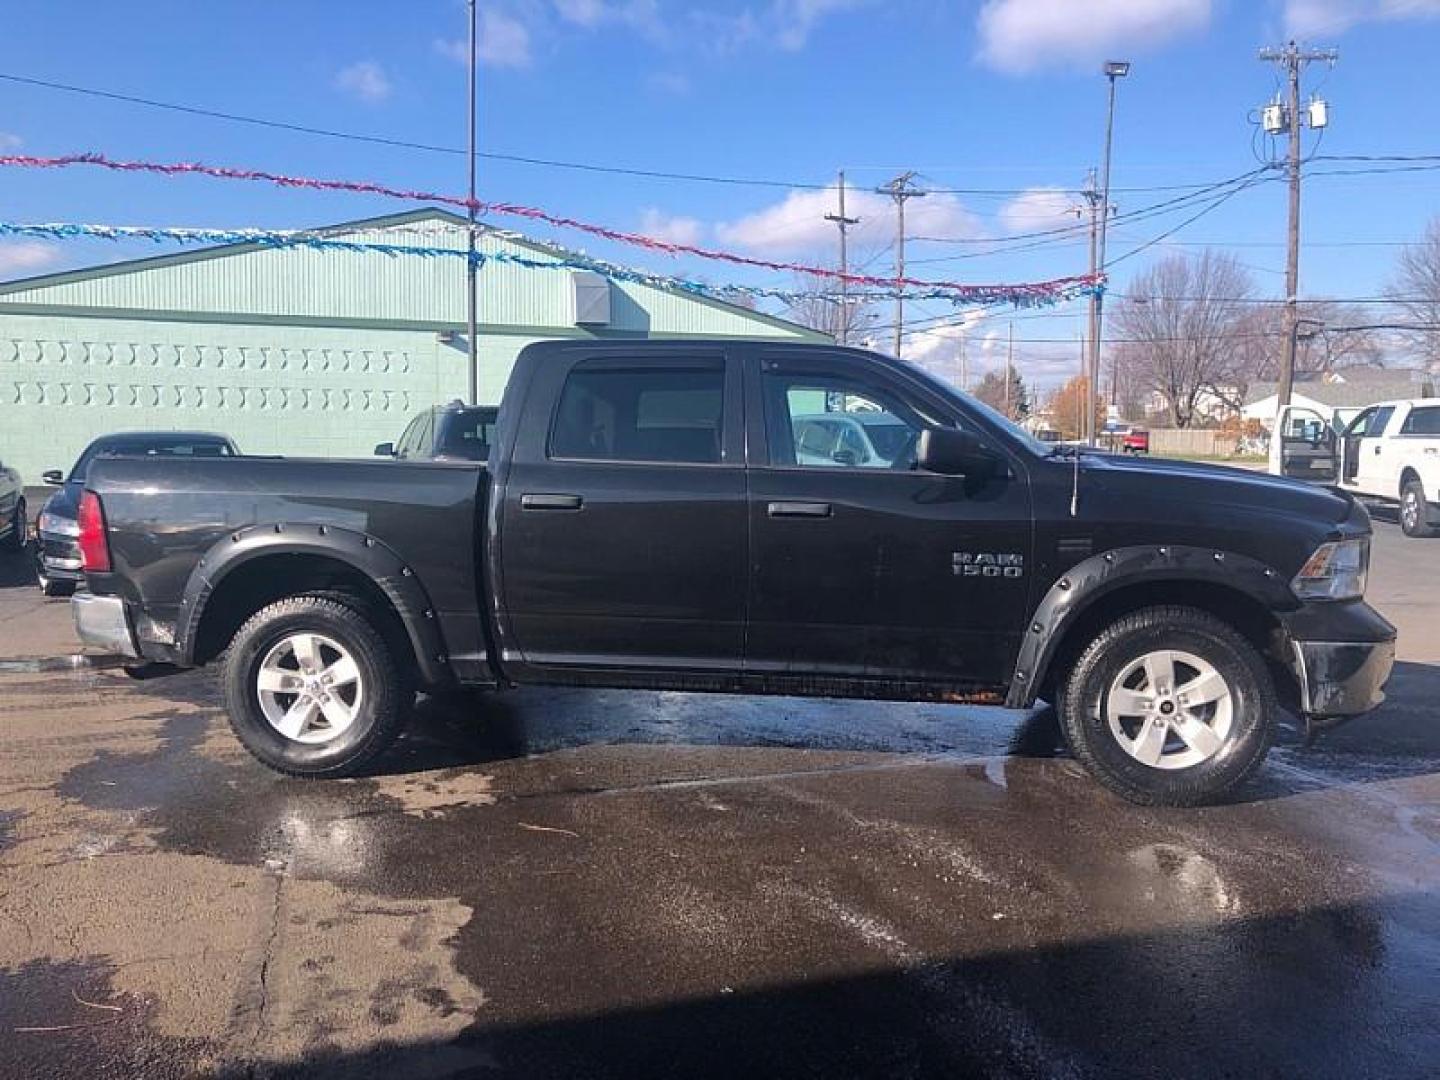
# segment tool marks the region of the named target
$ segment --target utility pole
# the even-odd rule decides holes
[[[1277,394],[1277,413],[1290,403],[1294,376],[1298,319],[1298,275],[1301,179],[1301,139],[1300,88],[1302,71],[1310,62],[1323,61],[1333,65],[1339,57],[1335,49],[1301,49],[1292,41],[1283,47],[1260,49],[1259,60],[1274,63],[1284,69],[1287,77],[1287,102],[1273,102],[1262,110],[1262,123],[1265,131],[1271,135],[1285,129],[1288,138],[1287,173],[1289,188],[1285,316],[1282,361]],[[1323,128],[1328,123],[1328,110],[1324,102],[1316,98],[1309,104],[1306,125],[1313,129]]]
[[[902,349],[903,317],[903,289],[902,280],[905,276],[905,203],[908,198],[925,196],[926,192],[914,188],[911,182],[916,174],[912,171],[905,171],[877,190],[881,194],[888,194],[895,200],[897,207],[896,293],[895,301],[894,354],[899,359]]]
[[[1088,204],[1090,217],[1089,240],[1089,271],[1093,281],[1099,270],[1099,225],[1102,200],[1096,185],[1096,175],[1093,167],[1087,174],[1086,185],[1082,192]],[[1088,311],[1087,354],[1084,367],[1086,374],[1099,368],[1100,335],[1101,317],[1098,291],[1092,290],[1089,297]],[[1093,409],[1082,420],[1080,438],[1090,445],[1095,445],[1093,417]],[[1093,394],[1094,386],[1093,381],[1089,389]]]
[[[466,270],[467,304],[468,396],[471,405],[479,405],[478,301],[477,230],[477,197],[476,180],[477,158],[477,9],[476,0],[468,0],[469,35],[468,62],[468,177],[467,200],[467,263]]]
[[[845,207],[845,197],[846,191],[845,174],[842,169],[838,174],[838,214],[825,214],[825,220],[836,223],[839,231],[839,254],[841,319],[839,329],[839,344],[844,345],[848,344],[848,323],[849,317],[847,281],[846,276],[848,272],[847,251],[847,231],[849,226],[858,224],[860,219],[846,216]]]

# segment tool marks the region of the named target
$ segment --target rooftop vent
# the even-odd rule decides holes
[[[597,325],[604,326],[611,323],[611,307],[610,282],[604,275],[591,271],[571,271],[571,278],[574,297],[574,323],[579,326]]]

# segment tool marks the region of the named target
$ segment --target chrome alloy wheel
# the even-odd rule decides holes
[[[1159,650],[1143,655],[1126,666],[1113,681],[1102,704],[1105,719],[1116,742],[1134,759],[1152,768],[1179,769],[1193,766],[1212,758],[1226,743],[1234,718],[1234,699],[1229,685],[1213,664],[1191,653],[1175,650]]]
[[[314,633],[297,633],[287,636],[271,648],[258,668],[255,683],[259,707],[273,728],[288,739],[311,745],[327,743],[339,737],[355,720],[363,703],[364,689],[359,669],[350,651],[331,638]]]
[[[1422,504],[1421,494],[1414,486],[1410,486],[1403,492],[1401,508],[1402,522],[1407,531],[1413,531],[1421,524]]]

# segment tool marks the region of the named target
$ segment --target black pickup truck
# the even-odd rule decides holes
[[[759,342],[568,341],[532,345],[521,354],[503,400],[489,464],[379,460],[103,460],[90,470],[79,523],[90,591],[73,602],[82,639],[161,666],[192,667],[222,659],[226,702],[236,735],[265,764],[293,775],[338,776],[357,772],[399,734],[415,692],[536,683],[1005,704],[1055,703],[1069,747],[1100,781],[1133,802],[1184,805],[1217,798],[1255,771],[1272,741],[1282,699],[1318,727],[1376,706],[1393,661],[1394,629],[1363,602],[1371,530],[1366,511],[1346,494],[1239,470],[1094,454],[1045,444],[910,364],[852,349]]]

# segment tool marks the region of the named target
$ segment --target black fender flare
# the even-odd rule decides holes
[[[287,555],[309,555],[327,558],[346,564],[372,581],[392,604],[409,639],[423,684],[443,685],[453,681],[444,645],[428,596],[416,574],[395,551],[376,538],[354,530],[331,525],[277,523],[251,526],[234,531],[210,547],[192,570],[183,593],[176,629],[176,644],[181,664],[193,665],[196,646],[207,606],[215,591],[232,572],[257,558]]]
[[[1042,599],[1026,627],[1005,704],[1012,709],[1032,707],[1062,641],[1081,615],[1097,601],[1118,589],[1136,584],[1165,581],[1214,583],[1243,593],[1276,615],[1296,605],[1287,582],[1277,571],[1254,558],[1211,548],[1176,545],[1149,545],[1111,549],[1087,558],[1064,572]]]

